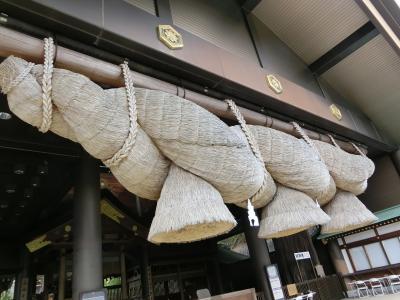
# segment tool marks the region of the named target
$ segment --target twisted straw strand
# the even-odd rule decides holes
[[[224,100],[228,105],[228,106],[232,111],[241,127],[242,130],[245,135],[250,146],[255,156],[261,163],[263,167],[264,173],[263,181],[262,185],[258,191],[249,199],[252,204],[254,198],[258,198],[258,195],[263,193],[267,187],[268,174],[260,151],[257,143],[253,135],[247,126],[246,122],[237,106],[236,105],[233,100],[229,99]]]
[[[44,63],[43,67],[42,90],[42,122],[38,130],[43,133],[47,132],[50,128],[52,121],[52,101],[51,97],[52,87],[52,78],[54,67],[54,43],[52,38],[44,38]]]
[[[328,134],[327,135],[331,141],[334,146],[338,148],[340,148],[340,147],[337,143],[335,139],[334,139],[332,135]]]
[[[324,161],[321,155],[320,154],[318,149],[313,142],[300,126],[298,123],[293,121],[293,122],[290,123],[292,124],[294,128],[306,142],[315,152],[318,156],[321,161],[324,162]]]
[[[358,153],[364,157],[366,157],[365,153],[362,151],[361,150],[357,145],[352,142],[350,144],[355,148]]]
[[[133,83],[133,79],[127,62],[120,65],[123,74],[125,85],[125,89],[128,103],[129,119],[129,131],[128,136],[120,150],[118,150],[110,159],[103,161],[109,167],[117,165],[125,158],[126,158],[133,147],[136,141],[138,131],[136,99],[135,95],[135,91]]]
[[[31,70],[34,66],[34,63],[29,62],[27,65],[27,67],[15,78],[7,85],[2,88],[2,93],[7,94],[16,86],[25,79],[28,74],[29,74]]]

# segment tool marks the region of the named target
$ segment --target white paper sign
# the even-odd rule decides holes
[[[83,300],[107,300],[105,291],[94,291],[92,292],[88,292],[81,294],[80,299]]]
[[[267,273],[271,289],[275,300],[279,300],[284,299],[284,296],[278,272],[277,266],[275,265],[269,265],[271,266],[267,266]]]
[[[294,253],[295,259],[297,260],[310,259],[310,254],[307,250],[306,252],[300,252]]]

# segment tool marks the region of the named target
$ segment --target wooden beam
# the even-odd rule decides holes
[[[120,225],[126,229],[134,233],[134,235],[142,238],[147,240],[148,229],[128,216],[119,209],[110,203],[110,202],[103,198],[100,202],[100,207],[101,213]]]
[[[90,78],[94,81],[116,87],[120,87],[124,85],[123,79],[119,66],[92,57],[60,46],[58,45],[56,53],[55,62],[56,67],[65,69],[82,74]],[[236,119],[224,101],[188,90],[182,88],[170,83],[136,72],[131,70],[135,86],[162,91],[183,97],[199,105],[218,116],[227,119],[236,121]],[[13,30],[4,27],[0,27],[0,56],[6,57],[10,55],[14,55],[35,63],[42,63],[43,59],[43,46],[41,40]],[[282,131],[297,137],[301,137],[290,123],[241,107],[239,107],[242,114],[249,124],[258,125],[269,127]],[[305,129],[306,134],[312,139],[319,140],[330,143],[329,136]],[[337,142],[342,149],[351,153],[357,153],[351,144],[338,139]]]
[[[382,12],[385,8],[383,5],[391,3],[393,4],[392,8],[396,7],[399,11],[400,9],[397,4],[392,0],[385,0],[385,2],[380,1],[362,0],[355,0],[360,7],[365,12],[372,22],[378,29],[398,55],[400,56],[400,27],[399,20],[392,20],[392,14],[386,14]]]
[[[376,28],[371,22],[367,22],[353,33],[326,53],[309,65],[310,70],[316,75],[320,75],[325,72],[344,59],[352,53],[357,50],[379,34],[379,32]]]

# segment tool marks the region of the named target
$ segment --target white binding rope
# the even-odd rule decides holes
[[[296,133],[297,131],[300,135],[313,150],[318,156],[321,162],[325,163],[322,157],[319,152],[318,148],[316,147],[314,143],[305,132],[297,122],[293,121],[291,123],[296,131]],[[320,205],[318,201],[318,198],[316,198],[315,201],[317,207],[318,207],[319,209]]]
[[[29,62],[28,63],[25,69],[23,69],[21,73],[15,78],[7,85],[4,86],[1,91],[2,91],[3,94],[8,94],[12,89],[23,81],[30,72],[34,66],[36,64]]]
[[[262,185],[258,191],[254,195],[248,199],[247,207],[248,211],[248,216],[251,226],[259,226],[259,221],[254,209],[254,207],[252,203],[254,198],[256,198],[259,194],[264,192],[264,191],[267,186],[267,176],[268,176],[263,159],[256,140],[247,125],[246,122],[239,109],[236,105],[233,100],[229,99],[224,100],[228,105],[229,109],[233,112],[243,132],[244,133],[252,151],[255,156],[260,162],[263,167],[264,173],[263,181]]]
[[[42,89],[42,122],[39,128],[39,132],[45,133],[49,130],[52,123],[52,101],[51,97],[52,89],[52,78],[54,67],[54,56],[55,52],[53,39],[50,37],[44,39],[44,62],[43,66]]]
[[[125,84],[125,89],[127,98],[129,114],[129,132],[127,137],[121,149],[116,152],[110,159],[103,161],[105,165],[109,167],[117,165],[125,158],[126,158],[133,147],[136,141],[138,131],[137,114],[135,91],[133,80],[128,64],[128,62],[124,62],[124,63],[120,65],[122,72]]]

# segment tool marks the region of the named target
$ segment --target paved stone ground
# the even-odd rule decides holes
[[[360,298],[348,298],[342,300],[355,299],[372,300],[400,300],[400,293],[396,294],[393,294],[381,296],[370,297]]]

